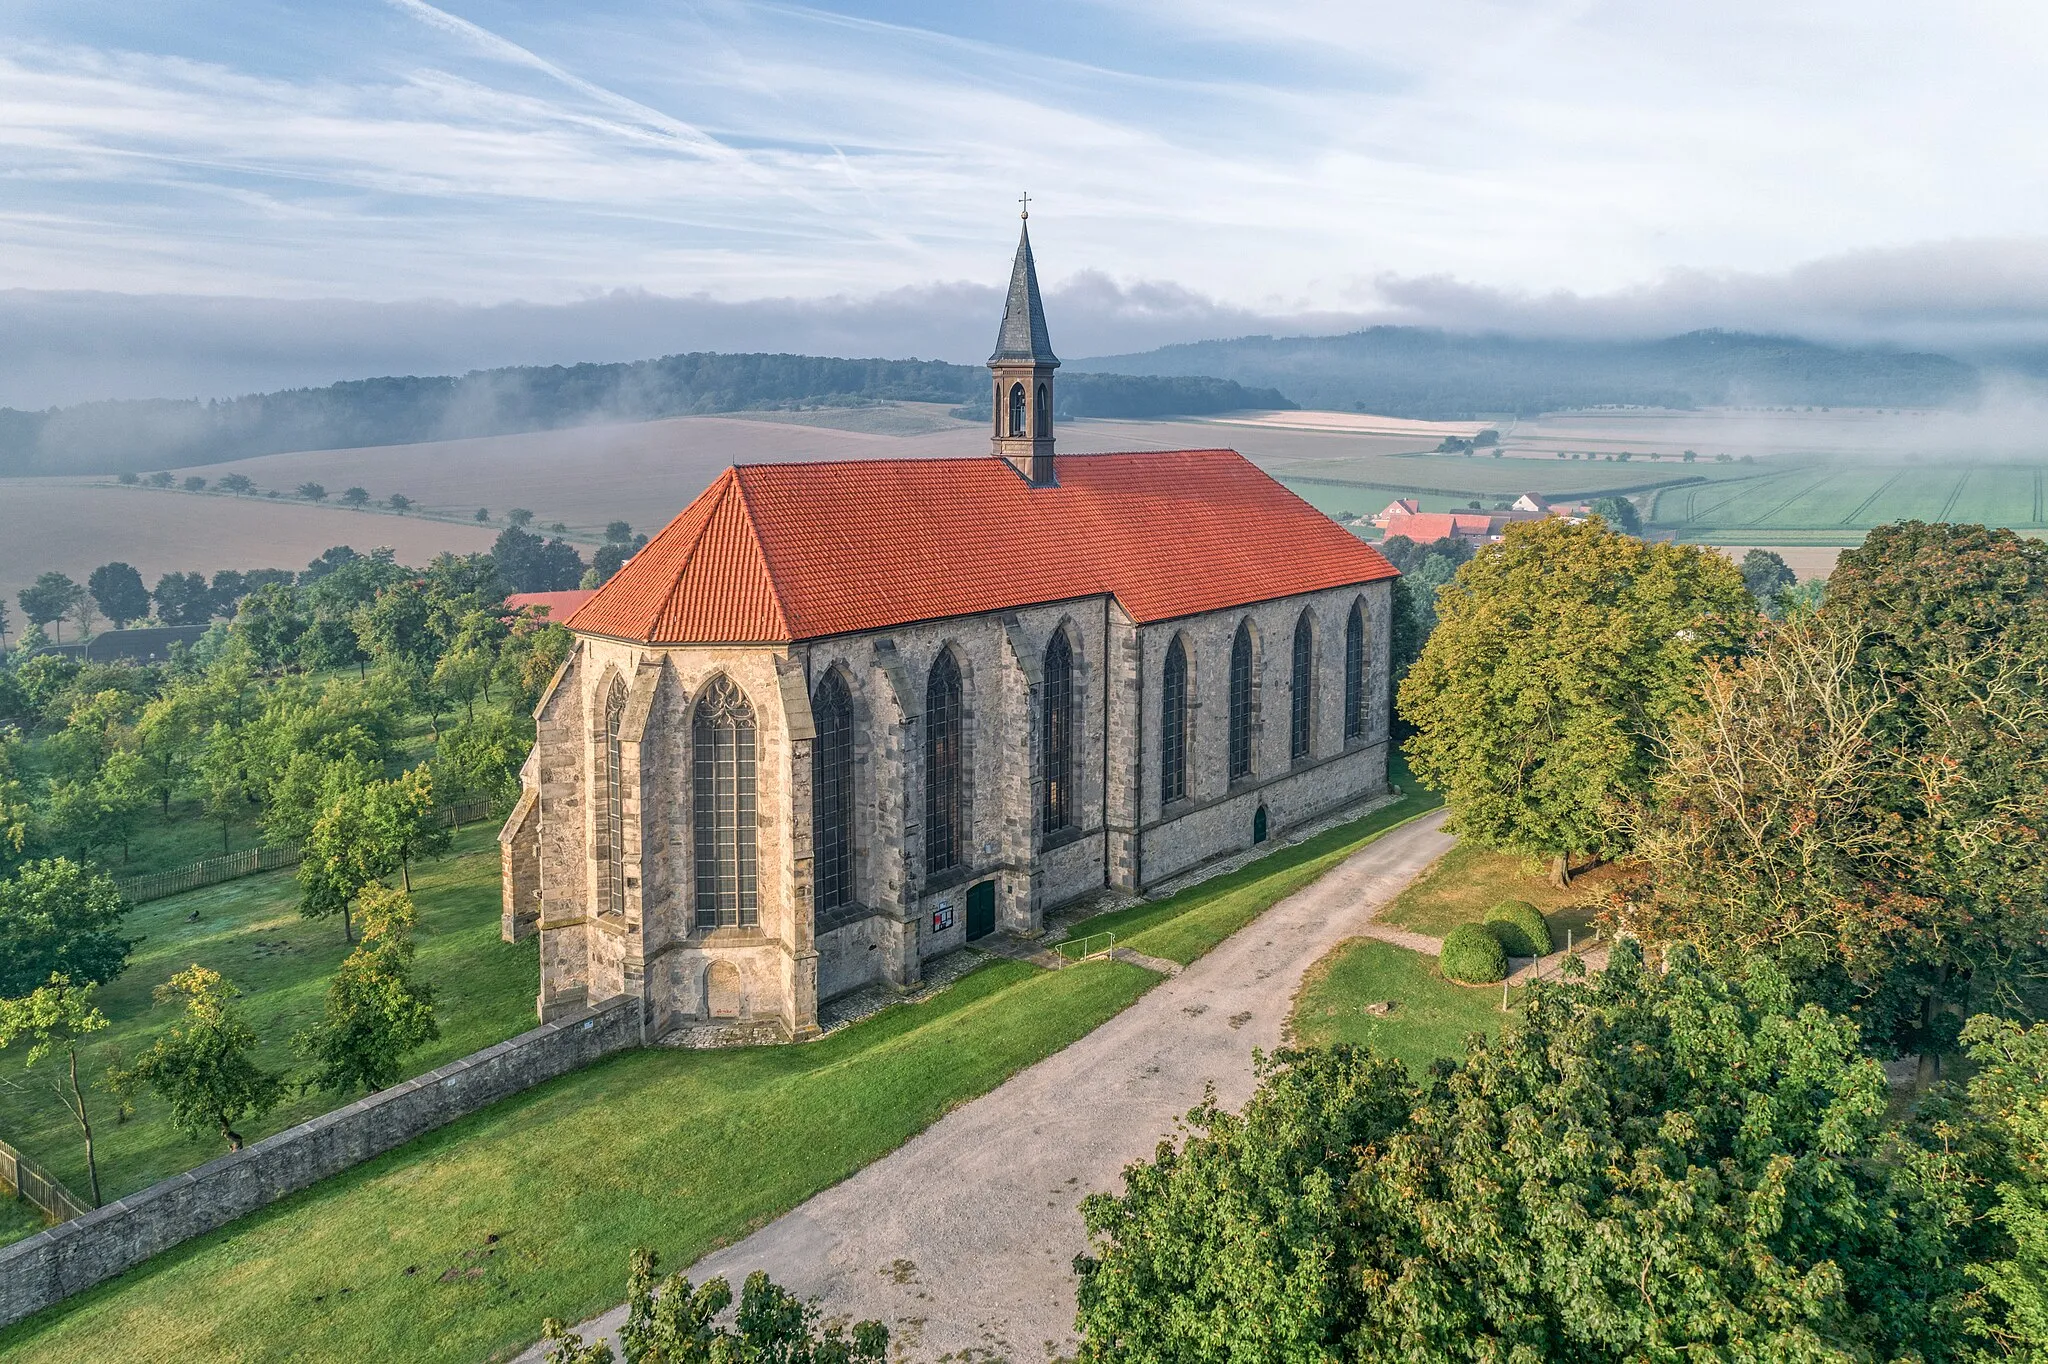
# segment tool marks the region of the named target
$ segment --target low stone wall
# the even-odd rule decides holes
[[[643,1042],[639,1001],[626,998],[601,1002],[273,1136],[0,1250],[0,1326],[12,1323],[131,1268],[148,1258],[527,1088]]]

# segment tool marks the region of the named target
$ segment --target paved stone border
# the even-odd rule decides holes
[[[643,1042],[639,1001],[624,997],[592,1006],[291,1128],[0,1250],[0,1326],[13,1323],[133,1267],[146,1259],[502,1099]]]

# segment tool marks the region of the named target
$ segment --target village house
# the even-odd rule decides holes
[[[733,466],[565,620],[575,645],[541,702],[519,802],[502,832],[505,935],[540,934],[542,1017],[602,998],[639,997],[652,1035],[711,1020],[746,1020],[792,1039],[816,1033],[819,1002],[875,982],[912,987],[928,959],[989,935],[1036,936],[1049,910],[1104,891],[1137,892],[1386,790],[1392,565],[1230,449],[1063,455],[1055,447],[1052,352],[1027,231],[1020,241],[991,370],[992,451],[969,457]]]

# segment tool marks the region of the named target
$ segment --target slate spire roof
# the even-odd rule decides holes
[[[1008,362],[1036,363],[1056,367],[1061,363],[1052,351],[1029,239],[1027,222],[1022,231],[1016,255],[1003,318],[995,350],[987,363],[991,366]]]
[[[1208,449],[1057,457],[1057,486],[1032,488],[998,458],[897,459],[734,466],[719,478],[567,621],[577,632],[656,644],[785,643],[1110,594],[1141,624],[1398,576],[1388,560],[1231,450]]]

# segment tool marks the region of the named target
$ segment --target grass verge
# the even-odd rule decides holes
[[[1108,961],[1053,973],[1006,961],[981,969],[926,1002],[889,1010],[812,1045],[709,1052],[651,1049],[624,1054],[506,1101],[155,1260],[1,1335],[0,1355],[92,1361],[334,1359],[469,1360],[504,1357],[535,1338],[543,1316],[580,1319],[616,1302],[626,1250],[646,1244],[678,1266],[752,1230],[891,1150],[950,1110],[1100,1025],[1158,981],[1150,972]]]
[[[257,1062],[276,1071],[297,1069],[291,1038],[319,1018],[331,972],[346,954],[338,920],[310,921],[300,917],[292,872],[245,878],[139,906],[123,921],[126,935],[140,938],[125,972],[95,994],[110,1023],[81,1053],[81,1073],[95,1083],[117,1056],[131,1059],[174,1021],[175,1010],[153,1005],[152,990],[176,971],[195,962],[217,969],[244,993],[243,1010],[263,1042]],[[414,867],[413,884],[421,918],[415,974],[435,987],[441,1038],[408,1058],[409,1073],[423,1072],[531,1028],[538,970],[536,945],[501,943],[498,856],[493,829],[474,825],[462,832],[450,856]],[[133,1118],[116,1124],[109,1095],[95,1089],[87,1094],[95,1119],[103,1196],[109,1201],[224,1153],[222,1143],[189,1141],[171,1128],[165,1106],[151,1094],[139,1096]],[[55,1060],[25,1071],[17,1047],[0,1053],[0,1134],[86,1198],[90,1191],[78,1132],[49,1083],[62,1069]],[[250,1141],[311,1117],[353,1097],[317,1094],[298,1096],[243,1132]]]
[[[0,1247],[23,1239],[44,1229],[46,1223],[41,1211],[25,1200],[0,1193]]]
[[[1376,939],[1354,938],[1340,944],[1310,970],[1297,996],[1290,1024],[1294,1041],[1299,1045],[1359,1044],[1403,1061],[1412,1074],[1420,1075],[1432,1060],[1462,1056],[1465,1038],[1474,1031],[1497,1036],[1503,1019],[1500,987],[1464,987],[1444,980],[1429,957]],[[1393,1002],[1394,1008],[1382,1017],[1368,1011],[1371,1004]]]
[[[1565,947],[1567,928],[1581,941],[1590,934],[1595,910],[1589,902],[1622,875],[1611,863],[1578,877],[1564,891],[1553,888],[1545,877],[1531,873],[1520,858],[1461,840],[1424,875],[1401,892],[1378,917],[1384,923],[1439,938],[1461,923],[1482,921],[1488,909],[1505,900],[1522,900],[1534,905],[1550,924],[1558,949]]]

